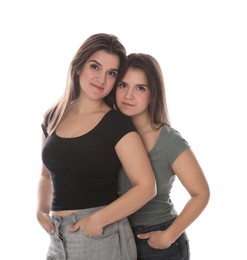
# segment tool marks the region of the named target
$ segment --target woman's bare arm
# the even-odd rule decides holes
[[[123,167],[127,175],[133,186],[133,187],[119,198],[107,206],[87,218],[80,221],[71,228],[71,232],[80,228],[87,234],[92,236],[101,234],[103,227],[109,224],[128,216],[136,211],[144,205],[156,195],[156,183],[151,164],[141,139],[136,132],[131,132],[124,136],[116,145],[116,150]]]

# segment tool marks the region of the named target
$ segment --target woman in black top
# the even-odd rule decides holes
[[[133,237],[126,217],[141,207],[156,194],[155,180],[150,163],[141,140],[129,118],[112,109],[112,98],[111,94],[115,84],[122,75],[126,64],[126,53],[124,47],[114,35],[100,33],[91,36],[84,42],[77,52],[70,65],[65,93],[56,104],[46,112],[42,126],[43,130],[43,145],[42,154],[43,164],[38,191],[38,199],[37,218],[42,227],[50,234],[51,242],[46,259],[125,259],[136,259],[136,251]],[[122,164],[133,186],[124,196],[118,197],[117,180],[117,174]]]

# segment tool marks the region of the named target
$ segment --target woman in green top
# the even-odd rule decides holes
[[[189,247],[187,236],[185,232],[186,228],[197,218],[207,205],[210,194],[208,183],[198,162],[190,147],[180,134],[180,133],[170,126],[165,95],[164,82],[161,69],[157,61],[152,56],[145,54],[133,54],[128,55],[128,70],[118,85],[116,92],[116,106],[123,113],[130,116],[140,135],[150,158],[156,176],[157,186],[157,195],[143,207],[135,213],[129,217],[130,222],[134,232],[136,240],[138,255],[138,259],[145,260],[160,259],[187,260],[190,258]],[[176,175],[189,194],[190,198],[180,213],[177,213],[171,200],[170,194]],[[119,184],[120,195],[124,193],[132,187],[122,168],[120,173]]]

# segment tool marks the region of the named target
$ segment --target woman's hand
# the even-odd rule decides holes
[[[55,228],[51,221],[50,215],[46,213],[40,212],[38,212],[37,215],[37,219],[40,224],[46,231],[46,232],[50,233],[54,235],[55,233]]]
[[[170,247],[172,243],[172,241],[166,236],[165,231],[154,231],[152,232],[145,233],[141,234],[139,234],[136,236],[140,239],[145,239],[149,240],[147,241],[150,247],[157,249],[165,249]]]
[[[86,235],[90,237],[97,237],[101,236],[103,232],[103,228],[100,224],[95,221],[91,215],[88,216],[84,218],[83,218],[76,223],[72,226],[71,226],[69,230],[70,232],[74,232],[78,230],[79,229]]]

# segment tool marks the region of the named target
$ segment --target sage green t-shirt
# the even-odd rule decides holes
[[[130,216],[129,215],[129,220],[132,227],[142,225],[146,226],[160,224],[167,221],[172,219],[177,216],[177,213],[172,202],[170,198],[170,193],[175,179],[175,175],[171,167],[176,158],[185,150],[189,148],[189,144],[182,137],[179,132],[166,125],[161,128],[160,134],[153,148],[148,154],[155,174],[157,185],[157,195],[150,201],[139,210]],[[119,176],[119,191],[120,195],[121,195],[131,188],[131,184],[122,167]]]

